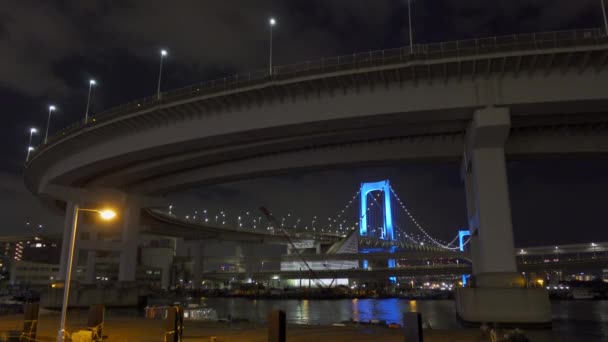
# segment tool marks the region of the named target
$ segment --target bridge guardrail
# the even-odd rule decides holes
[[[50,145],[65,137],[78,131],[84,127],[91,127],[124,115],[131,114],[175,101],[244,87],[257,85],[274,80],[281,80],[324,73],[401,63],[454,57],[473,56],[483,54],[537,49],[558,48],[596,44],[604,42],[608,43],[608,38],[600,28],[519,34],[425,44],[413,45],[411,53],[409,47],[404,47],[351,54],[273,67],[273,72],[270,76],[268,70],[261,70],[239,74],[203,82],[161,93],[161,99],[151,96],[129,102],[109,109],[91,117],[86,126],[83,120],[77,121],[49,137],[48,142],[32,153],[30,162]]]

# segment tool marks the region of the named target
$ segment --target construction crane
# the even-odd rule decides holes
[[[260,211],[264,214],[272,227],[280,232],[286,240],[296,252],[301,261],[305,264],[310,274],[310,276],[315,282],[318,287],[322,289],[325,287],[322,281],[308,263],[301,253],[285,230],[281,228],[277,221],[267,208],[263,207],[259,207]]]

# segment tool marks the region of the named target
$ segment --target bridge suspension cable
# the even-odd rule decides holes
[[[458,247],[450,247],[450,244],[443,244],[438,240],[434,238],[420,225],[407,208],[403,202],[396,193],[393,187],[390,185],[390,191],[395,197],[399,203],[402,209],[409,218],[420,231],[431,241],[436,245],[442,248],[446,249],[455,250],[460,248]]]

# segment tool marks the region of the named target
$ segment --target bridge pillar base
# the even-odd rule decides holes
[[[544,288],[523,288],[524,280],[518,273],[487,273],[478,275],[474,281],[475,287],[456,289],[456,309],[458,317],[466,324],[497,324],[501,326],[519,326],[523,325],[544,327],[551,325],[552,318],[548,293]]]

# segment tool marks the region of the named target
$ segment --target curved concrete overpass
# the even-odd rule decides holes
[[[466,322],[520,322],[544,324],[552,320],[545,292],[513,287],[520,283],[515,257],[505,158],[551,156],[608,155],[608,38],[601,30],[588,30],[517,35],[415,46],[414,54],[404,49],[377,51],[276,68],[271,75],[251,73],[164,93],[160,100],[151,97],[97,115],[86,125],[80,122],[56,134],[30,158],[25,171],[25,183],[33,193],[54,198],[50,188],[65,188],[67,192],[117,190],[126,198],[121,243],[119,281],[134,281],[140,214],[145,199],[191,187],[304,170],[319,170],[345,166],[375,164],[415,159],[462,160],[469,223],[472,267],[478,288],[463,289],[457,298],[457,314]],[[202,248],[194,247],[194,283],[200,285],[202,272]],[[70,216],[77,214],[78,203],[70,199],[63,236],[71,236]],[[67,274],[68,249],[63,249],[60,274]],[[496,306],[512,308],[516,314],[495,312]],[[518,309],[537,303],[530,311]]]
[[[251,76],[195,86],[163,94],[161,101],[147,99],[97,115],[88,125],[76,124],[53,137],[33,155],[26,167],[26,184],[33,193],[41,193],[48,184],[90,188],[111,188],[139,194],[162,194],[197,185],[232,181],[298,170],[323,169],[348,165],[362,165],[412,159],[457,159],[462,157],[466,129],[476,109],[494,106],[509,108],[511,120],[511,133],[505,149],[508,156],[608,153],[607,117],[608,103],[607,37],[595,30],[514,36],[417,46],[415,53],[410,55],[399,49],[326,59],[320,63],[278,67],[272,76]]]

